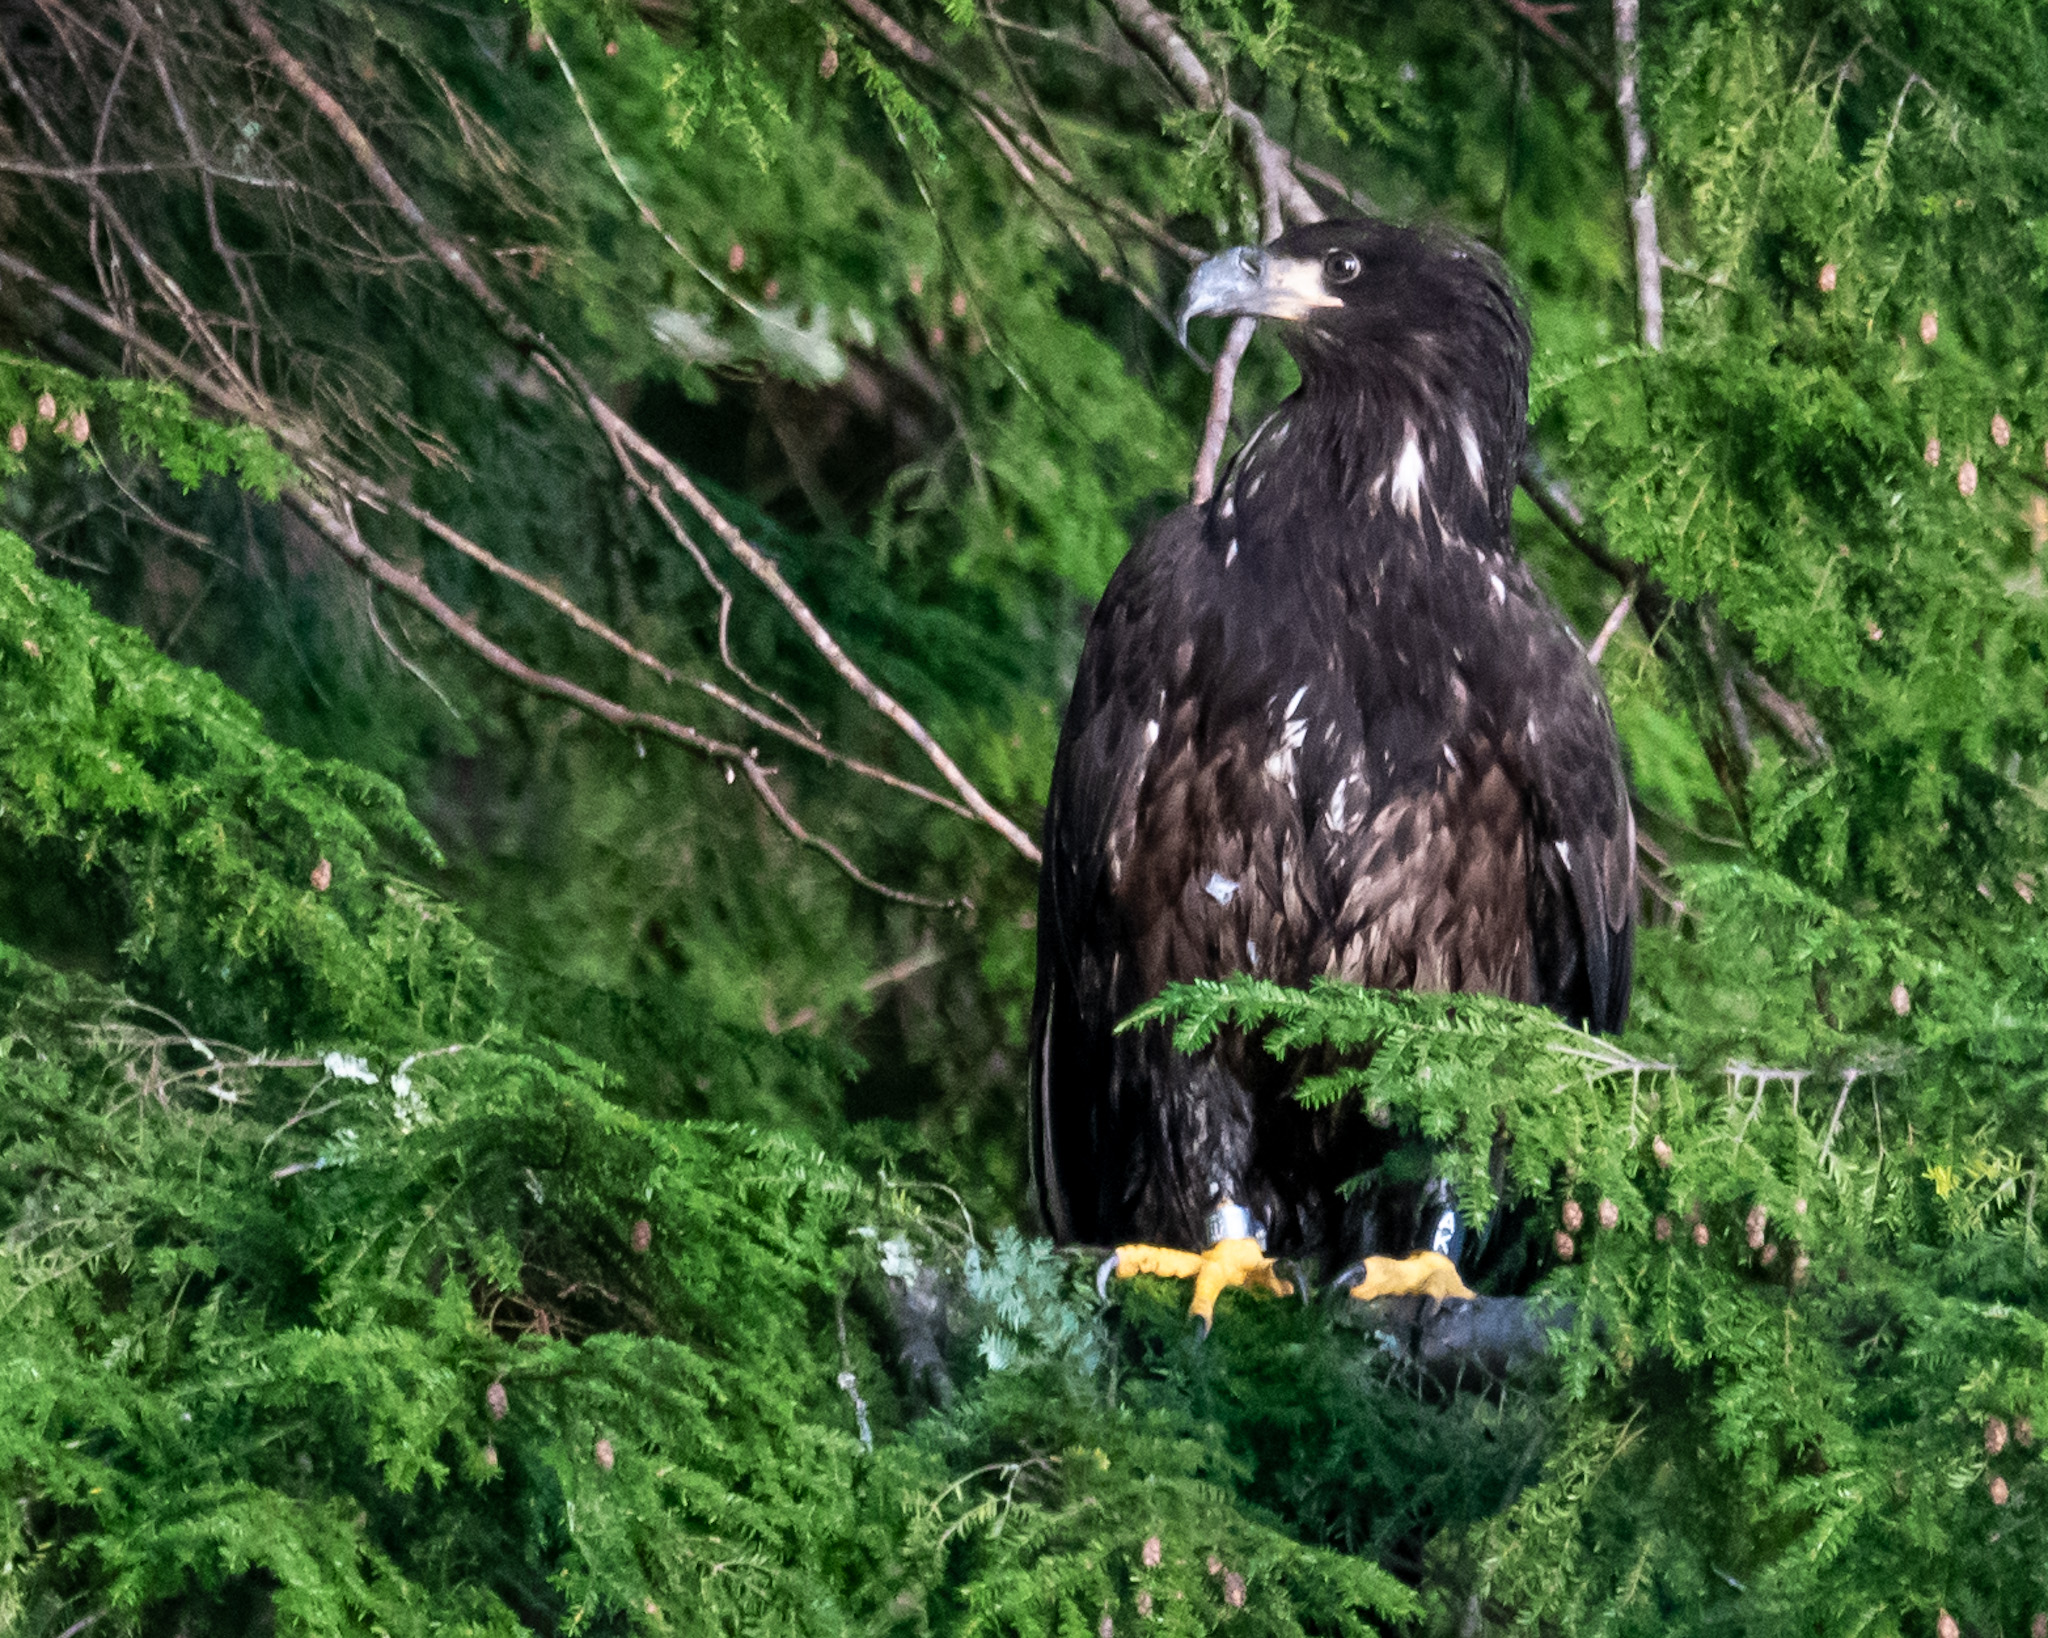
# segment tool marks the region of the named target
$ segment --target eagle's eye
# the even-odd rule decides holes
[[[1325,257],[1323,267],[1326,283],[1333,286],[1347,284],[1357,277],[1361,269],[1358,257],[1349,251],[1340,249],[1329,252]]]

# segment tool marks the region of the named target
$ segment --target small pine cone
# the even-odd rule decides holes
[[[487,1443],[482,1452],[482,1458],[486,1467],[495,1470],[499,1465],[499,1459],[494,1443]]]
[[[1938,438],[1931,438],[1927,441],[1923,454],[1924,462],[1931,467],[1938,467],[1941,459],[1942,447]]]
[[[57,404],[53,394],[46,390],[39,395],[36,404],[36,412],[39,419],[45,421],[54,421],[57,413]]]
[[[608,58],[615,58],[619,52],[619,43],[615,40],[610,40],[605,43],[604,52]]]
[[[90,423],[85,412],[81,410],[74,413],[68,424],[68,432],[73,441],[82,444],[90,438]]]
[[[1939,336],[1939,323],[1937,313],[1933,310],[1926,310],[1921,316],[1919,322],[1919,336],[1924,345],[1932,345]]]
[[[736,242],[730,246],[727,259],[728,272],[736,274],[743,270],[746,260],[746,251],[742,245]]]
[[[25,451],[28,435],[25,423],[15,422],[8,432],[8,446],[12,454],[19,455]]]
[[[1583,1209],[1578,1201],[1569,1198],[1562,1204],[1561,1217],[1564,1228],[1568,1231],[1575,1234],[1584,1227],[1584,1214]]]
[[[2008,1504],[2010,1494],[2007,1482],[2003,1476],[1993,1475],[1989,1482],[1990,1499],[1995,1506],[2003,1507]]]
[[[1575,1254],[1575,1241],[1570,1233],[1560,1230],[1554,1235],[1554,1244],[1559,1260],[1568,1262],[1572,1260]]]
[[[2029,1417],[2022,1416],[2015,1419],[2013,1430],[2014,1440],[2023,1448],[2031,1448],[2034,1441],[2034,1431]]]
[[[950,302],[950,310],[955,318],[964,318],[968,310],[968,298],[965,291],[956,291]]]
[[[1659,1214],[1654,1221],[1653,1230],[1656,1240],[1661,1243],[1670,1241],[1675,1227],[1669,1215]]]
[[[1805,1216],[1808,1211],[1808,1202],[1803,1196],[1794,1201],[1794,1215]]]
[[[1207,1559],[1206,1566],[1209,1574],[1213,1576],[1221,1574],[1224,1568],[1221,1559],[1212,1553]]]
[[[1810,1270],[1810,1258],[1803,1251],[1795,1255],[1791,1269],[1793,1284],[1803,1284],[1807,1278]]]
[[[1700,1247],[1705,1247],[1709,1242],[1709,1231],[1707,1225],[1703,1222],[1698,1222],[1693,1225],[1691,1233],[1694,1243]]]
[[[1747,1216],[1745,1225],[1748,1244],[1752,1250],[1760,1250],[1764,1244],[1768,1215],[1766,1208],[1760,1203],[1753,1206]]]
[[[1836,288],[1838,276],[1837,264],[1827,263],[1820,269],[1817,281],[1819,289],[1824,293],[1832,293]]]
[[[1653,1138],[1652,1149],[1654,1157],[1661,1168],[1668,1169],[1674,1164],[1674,1152],[1671,1146],[1662,1135]]]
[[[1779,1249],[1776,1243],[1767,1243],[1762,1246],[1760,1253],[1760,1264],[1767,1268],[1775,1262]]]
[[[1160,1536],[1155,1534],[1147,1538],[1141,1550],[1141,1561],[1148,1568],[1158,1567],[1162,1563],[1163,1553],[1163,1544]]]
[[[1992,419],[1990,428],[1992,440],[1997,447],[2002,449],[2009,446],[2012,435],[2012,428],[2007,418],[2000,413],[1995,413]]]
[[[1224,1577],[1224,1598],[1227,1605],[1233,1608],[1243,1608],[1246,1600],[1246,1585],[1242,1575],[1233,1570],[1226,1573]]]
[[[333,868],[330,861],[323,856],[317,862],[310,874],[310,884],[316,892],[326,892],[332,884]]]
[[[494,1382],[488,1387],[485,1398],[488,1411],[493,1420],[502,1421],[508,1413],[509,1403],[507,1391],[502,1381]]]
[[[635,1253],[644,1255],[651,1247],[651,1223],[644,1218],[636,1221],[632,1226],[630,1238],[631,1247]]]
[[[830,80],[839,69],[839,56],[835,47],[828,45],[824,50],[819,60],[818,71],[821,79]]]
[[[1890,1003],[1896,1015],[1904,1017],[1911,1013],[1912,1003],[1910,992],[1905,984],[1899,983],[1894,986],[1890,996]]]
[[[1987,1457],[1995,1457],[2002,1453],[2008,1443],[2009,1431],[2007,1423],[2001,1418],[1995,1415],[1988,1418],[1985,1424],[1983,1438],[1984,1447]]]
[[[1137,1612],[1141,1618],[1150,1618],[1153,1613],[1154,1605],[1153,1594],[1149,1591],[1141,1591],[1135,1600]]]
[[[1961,464],[1958,471],[1957,482],[1958,491],[1965,498],[1973,497],[1978,485],[1978,471],[1973,461],[1966,458]]]
[[[2034,1615],[2030,1628],[2031,1638],[2048,1638],[2048,1611]]]
[[[600,1468],[608,1473],[615,1466],[615,1451],[608,1438],[600,1438],[595,1443],[594,1452],[595,1458]]]
[[[1100,1619],[1097,1629],[1097,1638],[1114,1638],[1114,1621],[1110,1614],[1104,1613]]]
[[[1937,1638],[1960,1638],[1960,1629],[1956,1619],[1944,1608],[1939,1611],[1936,1626]]]
[[[1602,1230],[1611,1231],[1618,1227],[1619,1219],[1619,1207],[1611,1198],[1602,1198],[1597,1209],[1597,1219]]]
[[[771,278],[766,281],[762,293],[764,301],[772,303],[779,299],[780,289],[779,279]]]
[[[933,324],[929,330],[927,338],[930,350],[936,351],[942,348],[945,342],[945,331],[943,326],[939,324]]]

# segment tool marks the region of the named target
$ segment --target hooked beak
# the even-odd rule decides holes
[[[1315,309],[1343,306],[1341,298],[1330,295],[1324,287],[1321,265],[1315,259],[1287,256],[1262,248],[1245,246],[1229,249],[1199,265],[1189,283],[1178,316],[1178,334],[1184,346],[1191,318],[1206,315],[1247,316],[1299,320]]]

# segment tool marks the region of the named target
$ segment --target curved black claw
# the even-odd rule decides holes
[[[1326,1288],[1328,1292],[1346,1292],[1364,1278],[1365,1266],[1362,1260],[1351,1264],[1344,1268]]]
[[[1212,1330],[1212,1323],[1209,1318],[1199,1315],[1193,1315],[1199,1328],[1196,1333],[1195,1340],[1198,1346],[1205,1343]]]
[[[1099,1300],[1107,1302],[1107,1287],[1109,1279],[1119,1266],[1120,1253],[1113,1251],[1098,1269],[1095,1282]]]
[[[1276,1263],[1276,1267],[1284,1266],[1299,1302],[1305,1306],[1309,1303],[1312,1282],[1309,1276],[1309,1269],[1298,1259],[1285,1259],[1284,1263]]]

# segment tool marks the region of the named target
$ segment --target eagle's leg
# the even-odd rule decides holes
[[[1466,1222],[1447,1179],[1436,1178],[1425,1191],[1426,1208],[1433,1213],[1429,1248],[1398,1258],[1370,1255],[1338,1278],[1352,1298],[1368,1301],[1387,1296],[1424,1295],[1438,1302],[1450,1298],[1472,1299],[1476,1294],[1464,1284],[1456,1263],[1466,1240]]]
[[[1424,1250],[1400,1258],[1369,1256],[1340,1278],[1340,1282],[1356,1281],[1348,1285],[1348,1295],[1365,1302],[1388,1296],[1421,1295],[1440,1301],[1450,1298],[1470,1299],[1477,1295],[1463,1283],[1454,1261],[1442,1253]]]
[[[1174,1248],[1137,1244],[1118,1247],[1098,1271],[1098,1291],[1105,1294],[1108,1277],[1128,1278],[1143,1274],[1192,1279],[1194,1284],[1189,1313],[1200,1321],[1204,1337],[1212,1327],[1215,1305],[1224,1290],[1238,1286],[1284,1297],[1294,1293],[1294,1284],[1276,1273],[1274,1261],[1267,1257],[1247,1213],[1227,1200],[1209,1219],[1214,1241],[1200,1254]]]

